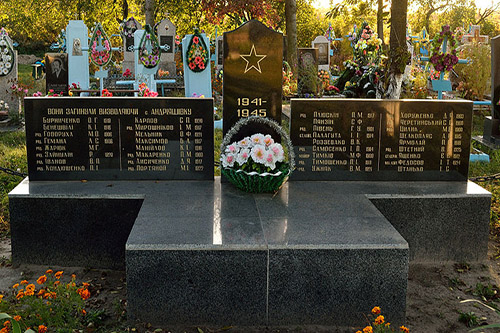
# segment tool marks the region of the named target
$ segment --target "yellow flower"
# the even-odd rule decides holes
[[[374,323],[377,325],[380,325],[384,323],[384,316],[380,315],[375,319]]]
[[[26,290],[34,291],[35,290],[35,286],[34,284],[30,284],[26,286]]]
[[[363,329],[363,333],[373,333],[373,329],[372,326],[367,326]]]
[[[5,295],[1,295],[0,293],[0,302],[3,300],[4,296]]]
[[[12,288],[17,289],[19,286],[19,284],[17,283],[15,284],[14,284]]]
[[[381,308],[377,306],[376,306],[371,310],[372,314],[377,315],[379,315],[381,312]]]

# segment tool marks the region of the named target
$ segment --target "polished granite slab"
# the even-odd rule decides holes
[[[289,182],[276,194],[246,194],[221,181],[153,181],[31,182],[26,179],[9,194],[11,205],[13,263],[68,264],[96,267],[126,267],[129,317],[159,324],[236,324],[241,325],[296,324],[348,325],[361,322],[374,303],[382,306],[395,323],[404,323],[408,261],[479,260],[486,257],[488,232],[490,193],[471,182]],[[85,253],[85,258],[77,255],[67,246],[60,247],[60,239],[78,239],[87,234],[97,236],[92,242],[77,241],[74,249]],[[25,240],[37,243],[35,254]],[[106,237],[114,241],[106,243]]]

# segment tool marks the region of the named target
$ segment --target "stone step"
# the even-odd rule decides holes
[[[382,306],[386,315],[395,323],[404,323],[409,252],[407,243],[365,196],[360,194],[322,196],[299,187],[286,187],[276,196],[265,194],[255,195],[239,192],[229,184],[217,184],[206,191],[191,191],[189,183],[182,190],[183,194],[174,191],[163,196],[145,200],[126,244],[128,311],[129,318],[161,325],[205,325],[267,325],[314,324],[343,326],[364,323],[363,315],[376,305]]]

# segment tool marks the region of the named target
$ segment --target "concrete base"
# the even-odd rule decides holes
[[[473,183],[447,182],[288,182],[276,195],[243,193],[228,183],[195,181],[59,182],[30,182],[26,179],[10,193],[13,262],[58,265],[80,265],[88,256],[87,266],[123,265],[122,253],[126,252],[128,312],[130,318],[155,324],[224,325],[359,325],[373,306],[380,305],[393,324],[404,323],[408,266],[408,261],[479,261],[486,258],[491,194]],[[119,249],[112,256],[108,253],[114,248]]]

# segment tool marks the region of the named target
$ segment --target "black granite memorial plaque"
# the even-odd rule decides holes
[[[491,41],[491,61],[492,71],[491,78],[492,82],[491,83],[492,95],[493,111],[492,115],[494,119],[500,119],[500,105],[498,104],[500,100],[500,35],[495,37]],[[498,128],[494,134],[500,134]]]
[[[52,89],[54,94],[61,94],[61,92],[65,95],[69,94],[68,93],[69,80],[68,75],[68,57],[67,53],[45,53],[46,79],[46,88],[47,92]]]
[[[173,37],[174,36],[168,35],[164,36],[160,36],[160,45],[163,46],[167,45],[168,47],[165,49],[164,47],[161,52],[164,53],[173,53],[174,46]]]
[[[352,99],[324,99],[320,100],[302,99],[291,99],[291,139],[294,145],[297,167],[292,176],[291,180],[454,180],[467,181],[468,173],[472,120],[472,102],[462,101],[391,100],[381,101]]]
[[[213,99],[149,98],[96,98],[75,97],[71,98],[25,98],[28,169],[30,180],[122,180],[127,179],[156,180],[183,180],[187,179],[200,180],[213,180]]]
[[[223,129],[224,135],[239,119],[255,115],[273,119],[281,124],[282,63],[283,51],[283,39],[282,34],[268,28],[257,20],[250,20],[235,30],[223,34],[224,56],[223,115]],[[241,130],[237,139],[258,132],[265,134],[271,134],[277,139],[277,135],[263,125],[260,129],[256,126],[251,129]]]

